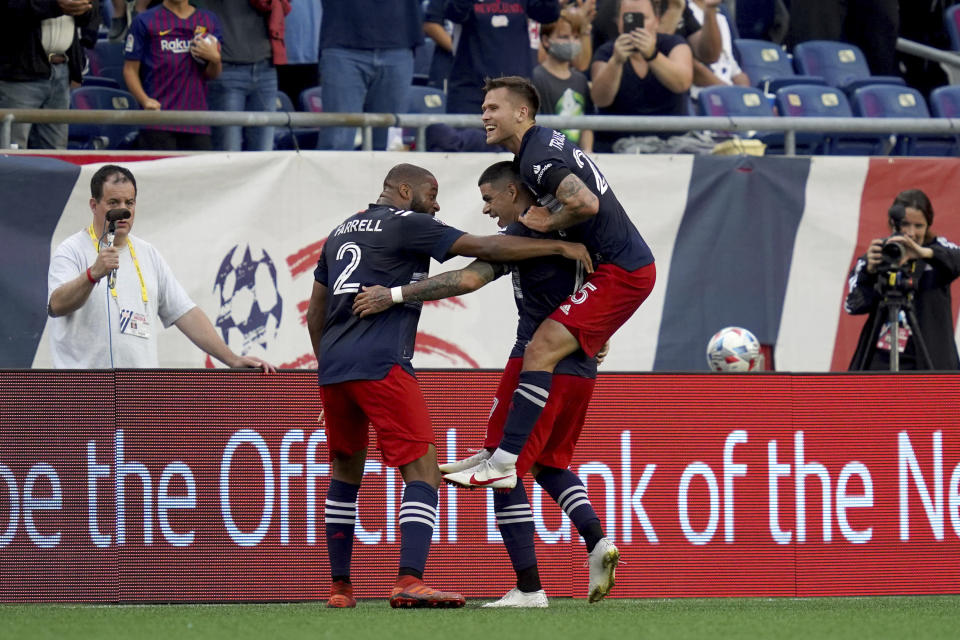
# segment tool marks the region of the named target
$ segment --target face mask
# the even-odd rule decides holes
[[[580,52],[581,46],[579,41],[559,41],[551,43],[548,51],[550,55],[561,61],[572,61]]]

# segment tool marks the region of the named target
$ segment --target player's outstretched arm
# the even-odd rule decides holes
[[[312,292],[306,316],[308,329],[314,353],[319,362],[319,347],[324,325],[326,310],[326,304],[328,288],[326,286],[315,281],[313,284]]]
[[[492,281],[505,272],[504,267],[477,260],[462,269],[442,273],[423,280],[405,285],[401,288],[402,302],[436,300],[471,293]],[[395,303],[391,289],[378,285],[362,288],[362,292],[355,297],[352,311],[361,318],[384,311]]]
[[[593,272],[593,262],[585,245],[557,240],[529,238],[509,235],[479,236],[464,234],[454,242],[449,251],[450,255],[472,256],[488,262],[511,263],[533,258],[557,255],[580,262],[589,274]]]
[[[529,228],[542,233],[546,233],[567,228],[585,221],[598,213],[599,209],[599,199],[575,174],[569,173],[561,182],[557,188],[555,195],[561,206],[553,212],[544,207],[532,206],[526,213],[520,217],[520,222]]]

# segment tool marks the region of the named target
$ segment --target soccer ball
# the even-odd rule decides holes
[[[744,372],[762,369],[762,357],[758,340],[750,331],[739,327],[727,327],[717,332],[709,341],[706,352],[708,367],[714,371],[727,371]]]
[[[223,258],[215,280],[214,293],[219,297],[220,307],[215,323],[227,345],[245,356],[256,345],[265,350],[269,341],[276,337],[282,315],[283,303],[277,287],[277,270],[267,251],[253,250],[248,244],[242,252],[237,251],[238,244]]]

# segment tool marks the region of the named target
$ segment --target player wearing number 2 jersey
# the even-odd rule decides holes
[[[488,81],[482,110],[487,143],[502,145],[515,153],[515,164],[526,186],[534,192],[540,206],[531,207],[520,220],[526,227],[542,233],[560,231],[569,239],[585,243],[598,265],[597,270],[538,327],[524,353],[523,364],[500,444],[492,456],[464,470],[443,475],[445,480],[463,486],[489,486],[506,489],[516,486],[516,461],[549,396],[554,368],[563,358],[581,348],[589,356],[594,356],[645,300],[653,288],[655,277],[654,259],[651,252],[596,165],[560,132],[534,125],[540,99],[529,79],[512,76]]]
[[[437,493],[440,477],[428,412],[411,367],[421,303],[398,304],[385,313],[366,318],[353,315],[353,297],[367,286],[380,285],[395,288],[427,277],[430,257],[440,261],[454,255],[472,256],[496,262],[507,262],[548,255],[560,255],[581,261],[590,272],[593,267],[585,247],[561,241],[499,236],[473,236],[436,221],[438,184],[431,173],[420,167],[403,163],[389,170],[378,202],[346,220],[329,234],[317,266],[307,318],[311,340],[316,354],[332,469],[325,510],[325,528],[333,585],[328,607],[355,607],[350,578],[350,564],[356,517],[356,502],[366,457],[369,423],[373,425],[384,462],[399,469],[406,485],[398,515],[401,536],[400,569],[389,601],[393,607],[460,607],[465,601],[459,594],[433,590],[421,582],[436,519]]]

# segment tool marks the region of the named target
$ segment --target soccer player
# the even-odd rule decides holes
[[[595,272],[539,325],[524,353],[522,368],[498,449],[469,468],[443,475],[445,480],[464,487],[479,486],[512,487],[516,481],[516,461],[549,396],[554,368],[563,358],[581,348],[589,357],[595,356],[615,331],[629,319],[651,292],[656,277],[652,253],[593,161],[559,131],[536,126],[534,119],[540,105],[535,87],[525,78],[510,76],[487,81],[482,116],[488,145],[501,145],[515,153],[515,162],[526,186],[534,193],[540,205],[531,207],[519,220],[527,227],[538,232],[564,231],[566,238],[585,244],[598,264]]]
[[[402,285],[427,277],[430,257],[442,261],[453,255],[467,255],[500,262],[557,254],[583,262],[588,271],[593,268],[584,246],[561,241],[499,236],[477,237],[436,221],[438,185],[433,175],[421,167],[402,163],[388,171],[378,202],[347,219],[329,234],[317,266],[306,320],[317,361],[332,467],[325,512],[325,528],[333,585],[328,607],[355,607],[350,578],[350,566],[356,516],[356,503],[366,458],[368,424],[372,422],[385,464],[398,467],[406,485],[398,514],[401,536],[400,569],[389,601],[392,607],[460,607],[465,603],[461,595],[427,588],[422,579],[436,517],[437,493],[440,477],[428,413],[411,366],[421,303],[402,304],[374,317],[361,318],[352,313],[353,298],[362,285],[389,285],[398,303]]]
[[[590,602],[597,602],[609,593],[620,553],[605,535],[580,478],[568,469],[594,388],[598,360],[578,350],[559,362],[554,372],[553,390],[518,460],[517,471],[519,478],[529,469],[538,484],[561,506],[585,541],[589,556],[590,576],[588,595]],[[572,292],[582,283],[582,273],[576,263],[558,257],[525,260],[514,265],[494,264],[478,260],[463,269],[442,274],[401,287],[404,301],[433,300],[472,292],[499,277],[512,272],[519,319],[516,342],[502,376],[488,422],[484,453],[494,449],[500,440],[510,398],[517,385],[524,349],[537,326]],[[516,587],[499,600],[483,606],[525,608],[548,607],[548,600],[540,582],[534,544],[533,517],[523,482],[518,481],[510,491],[498,491],[493,495],[497,523],[517,577]],[[557,233],[542,234],[529,230],[517,221],[522,213],[535,202],[509,160],[489,166],[477,182],[484,202],[484,213],[496,219],[507,234],[534,237],[557,237]],[[354,301],[354,311],[362,318],[390,307],[393,303],[389,290],[381,286],[365,289]],[[475,459],[440,465],[440,470],[448,473],[473,466]]]

